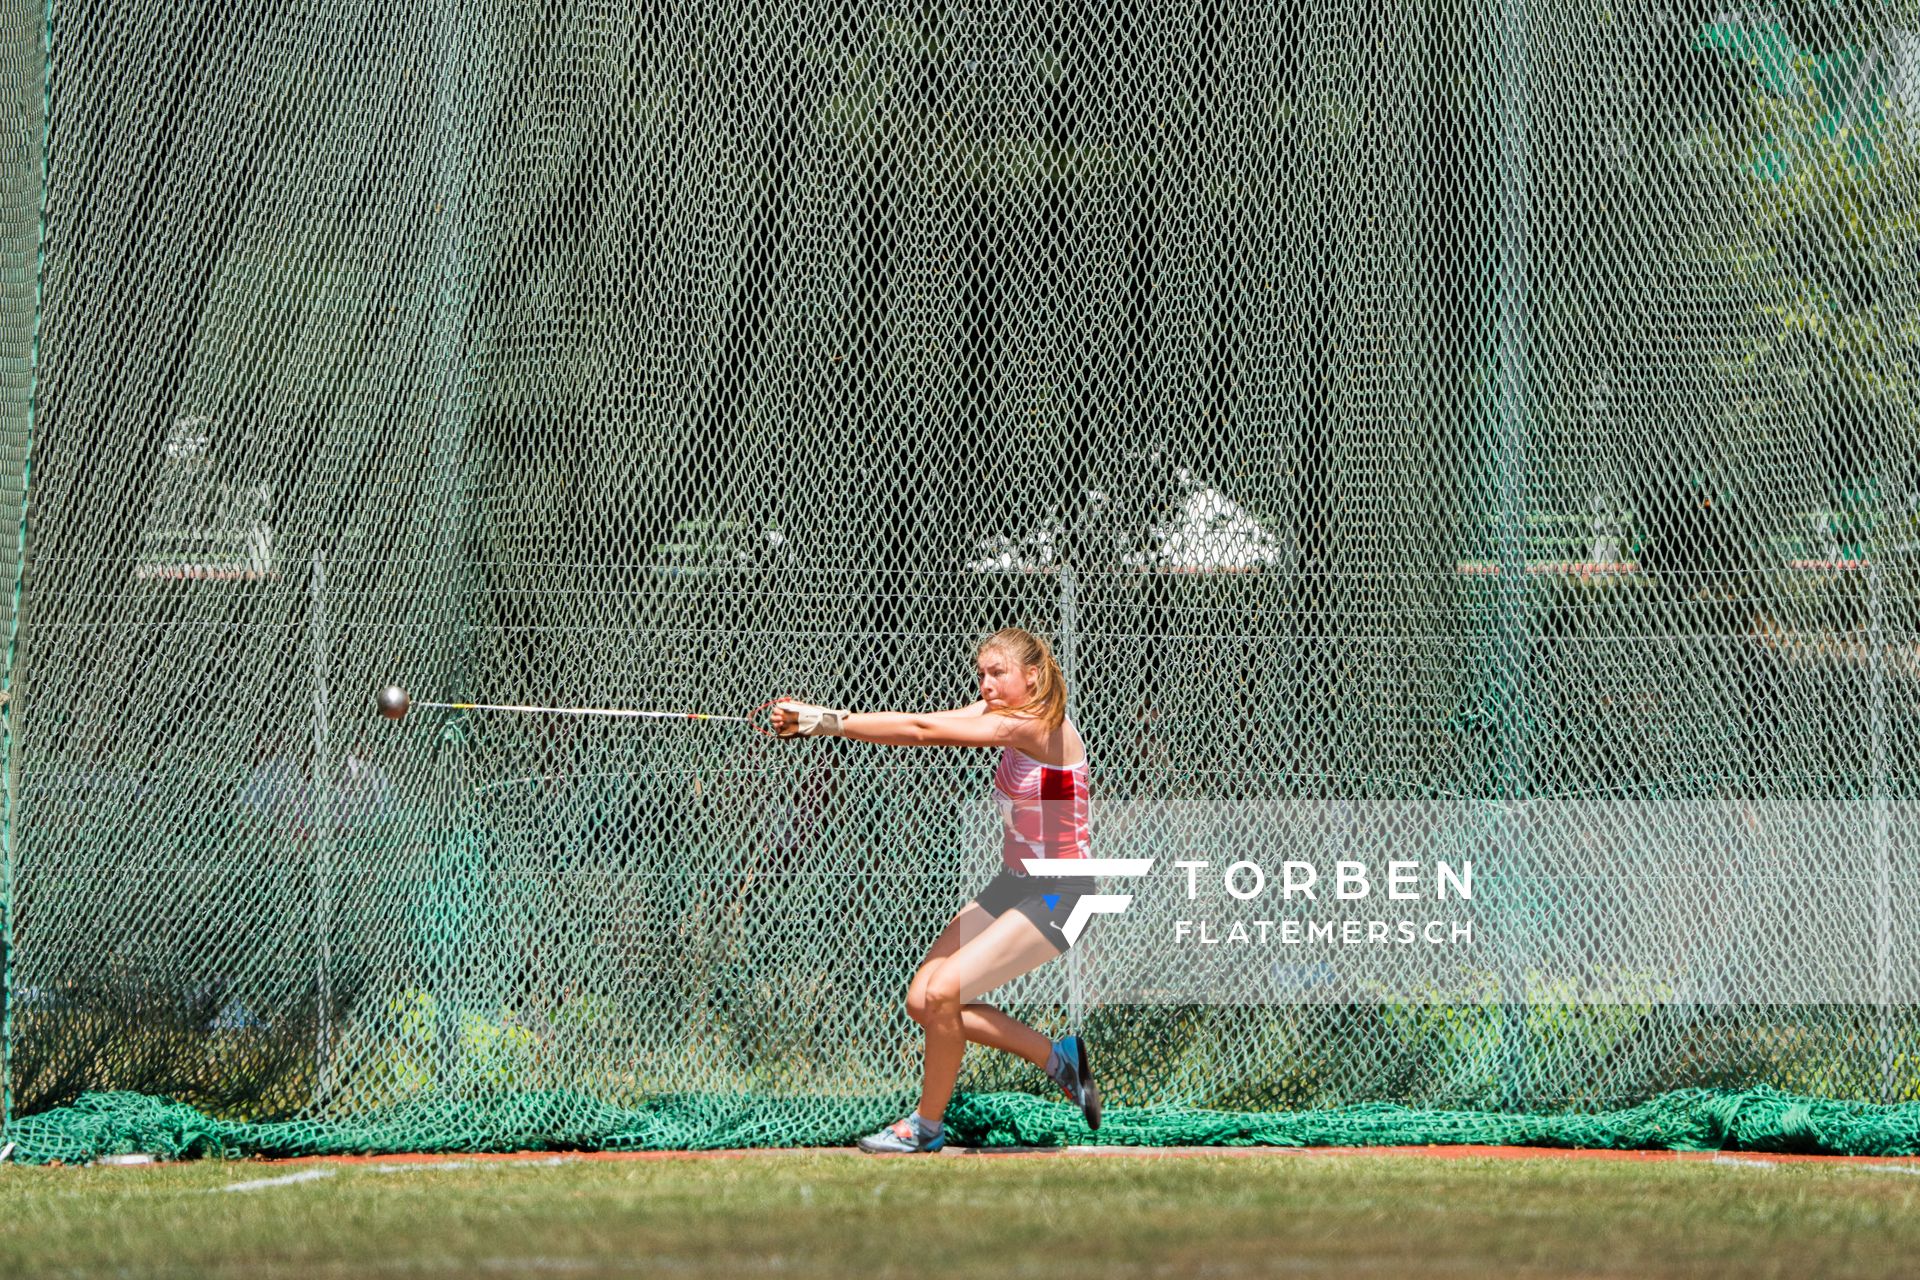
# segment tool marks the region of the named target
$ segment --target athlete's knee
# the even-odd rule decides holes
[[[950,973],[943,967],[930,975],[923,988],[922,997],[923,1007],[927,1013],[944,1018],[956,1016],[965,1002],[959,976]]]
[[[921,968],[909,985],[906,1002],[908,1015],[917,1023],[924,1025],[931,1013],[927,993],[929,982],[939,966],[939,961],[930,961]]]

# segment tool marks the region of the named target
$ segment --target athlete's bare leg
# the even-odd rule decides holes
[[[969,1020],[982,1043],[1005,1042],[998,1045],[1043,1067],[1052,1043],[1000,1010],[980,1005],[969,1018],[968,1010],[975,998],[1061,954],[1035,923],[1018,911],[1008,911],[935,963],[923,982],[916,1017],[927,1033],[919,1114],[927,1120],[940,1120],[951,1097],[968,1040]]]
[[[1044,1070],[1052,1050],[1052,1040],[1034,1028],[990,1004],[974,1001],[962,1007],[962,1029],[966,1040],[1013,1054]],[[994,918],[971,902],[958,913],[929,948],[909,985],[907,1004],[909,1015],[924,1026],[927,1009],[926,984],[941,962],[986,929]]]

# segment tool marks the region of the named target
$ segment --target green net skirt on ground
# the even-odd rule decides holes
[[[1178,1108],[1115,1109],[1090,1134],[1075,1107],[1019,1093],[960,1095],[946,1117],[952,1141],[973,1148],[1060,1147],[1067,1145],[1277,1147],[1486,1144],[1605,1149],[1718,1150],[1869,1156],[1920,1155],[1920,1103],[1878,1106],[1800,1097],[1764,1088],[1745,1091],[1680,1090],[1619,1111],[1594,1114],[1501,1114],[1418,1110],[1390,1104],[1370,1104],[1315,1112],[1241,1113]],[[15,1126],[16,1161],[82,1163],[102,1155],[141,1152],[167,1159],[515,1150],[642,1151],[846,1145],[860,1130],[846,1116],[891,1114],[879,1100],[844,1100],[836,1107],[718,1096],[662,1098],[628,1110],[565,1094],[510,1095],[475,1102],[460,1111],[399,1107],[352,1121],[257,1123],[218,1120],[188,1107],[134,1094],[88,1094],[74,1104],[22,1120]]]

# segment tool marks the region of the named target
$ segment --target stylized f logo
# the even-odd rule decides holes
[[[1150,872],[1154,859],[1046,858],[1026,858],[1021,862],[1029,875],[1093,881],[1098,876],[1144,877]],[[1065,924],[1060,926],[1069,946],[1075,942],[1093,914],[1120,914],[1131,904],[1132,895],[1085,894],[1077,900]]]

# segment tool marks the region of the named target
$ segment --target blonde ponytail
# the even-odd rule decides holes
[[[1021,707],[1010,709],[1012,713],[1036,719],[1051,733],[1065,721],[1067,709],[1067,690],[1065,678],[1046,640],[1022,628],[1008,626],[977,642],[975,660],[992,649],[1001,652],[1022,668],[1039,667],[1039,673],[1029,701]]]

